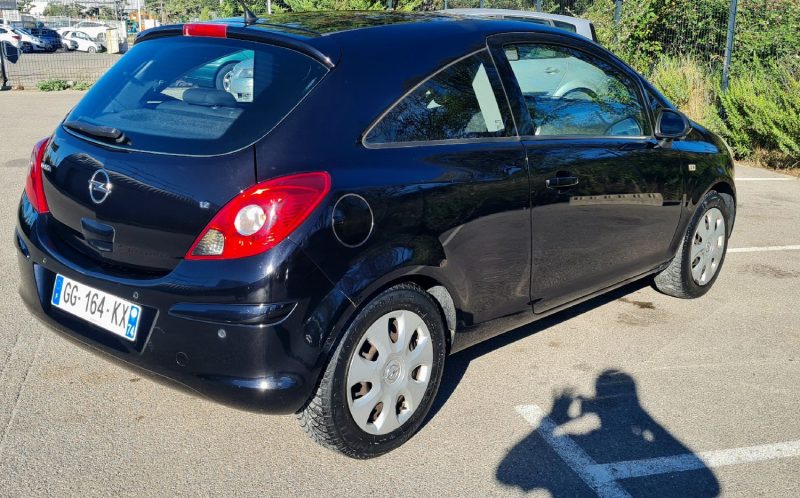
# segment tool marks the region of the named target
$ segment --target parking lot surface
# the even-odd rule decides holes
[[[382,495],[497,495],[531,493],[544,496],[800,496],[800,202],[800,180],[745,166],[737,169],[739,211],[729,253],[715,287],[702,299],[687,301],[660,295],[645,280],[449,357],[434,413],[421,431],[399,450],[370,461],[349,460],[313,444],[290,417],[267,417],[241,412],[165,388],[82,350],[55,335],[28,315],[17,296],[16,254],[10,241],[31,147],[36,140],[48,134],[82,94],[74,93],[5,92],[0,94],[0,165],[5,179],[0,186],[0,232],[5,242],[0,264],[0,496],[69,495]]]

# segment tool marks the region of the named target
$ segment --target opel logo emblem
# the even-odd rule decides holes
[[[109,176],[104,169],[98,169],[92,176],[89,181],[89,191],[92,201],[96,204],[100,204],[106,200],[112,189]]]

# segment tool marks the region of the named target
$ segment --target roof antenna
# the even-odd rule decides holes
[[[256,24],[258,20],[258,18],[248,7],[244,0],[238,0],[243,9],[243,13],[244,21],[245,26]]]

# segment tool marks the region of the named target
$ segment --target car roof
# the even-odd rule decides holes
[[[469,16],[461,17],[435,12],[342,11],[312,12],[280,13],[260,18],[251,28],[262,29],[305,40],[311,40],[322,37],[347,37],[356,34],[364,40],[384,38],[389,32],[404,35],[439,37],[443,36],[476,37],[484,37],[496,33],[524,30],[537,30],[560,33],[546,26],[535,26],[511,19],[483,19]],[[244,26],[241,16],[213,21],[234,25]]]
[[[524,17],[562,21],[576,25],[584,23],[588,24],[592,22],[587,19],[563,15],[532,11],[508,9],[474,8],[459,8],[443,10],[438,12],[450,15],[455,15],[485,17],[493,16]]]

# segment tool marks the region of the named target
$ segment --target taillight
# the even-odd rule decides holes
[[[49,211],[43,188],[42,169],[42,162],[45,150],[51,138],[45,138],[36,143],[31,154],[30,165],[25,185],[25,192],[34,209],[39,213],[46,213]]]
[[[186,255],[186,259],[192,260],[203,259],[230,259],[250,256],[267,251],[288,237],[312,212],[320,203],[330,190],[330,175],[325,172],[311,172],[277,178],[260,183],[239,194],[222,208],[203,231]]]
[[[183,36],[193,36],[210,37],[227,38],[227,24],[211,24],[195,23],[193,24],[183,24]]]

